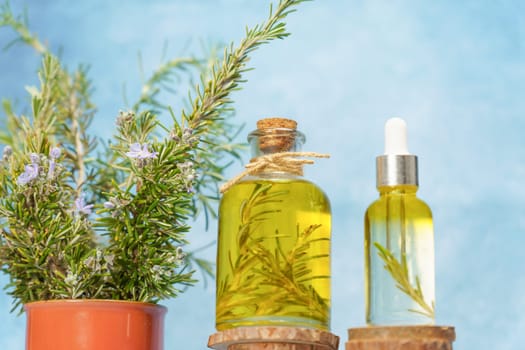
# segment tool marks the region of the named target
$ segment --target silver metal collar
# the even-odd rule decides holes
[[[418,169],[417,156],[413,155],[383,155],[376,157],[376,187],[402,185],[419,185],[418,180]]]

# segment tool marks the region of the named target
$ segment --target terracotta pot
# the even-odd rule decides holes
[[[27,318],[26,350],[163,350],[163,339],[164,317],[167,310],[165,307],[148,303],[108,300],[58,300],[27,303],[25,307]]]

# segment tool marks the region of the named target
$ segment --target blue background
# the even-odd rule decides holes
[[[304,150],[331,154],[331,160],[320,160],[306,169],[306,176],[322,187],[331,199],[333,210],[333,297],[332,330],[346,342],[346,328],[364,325],[363,260],[363,211],[378,196],[375,187],[375,156],[383,153],[383,123],[391,116],[405,117],[409,128],[409,150],[420,157],[420,195],[434,211],[436,255],[437,324],[456,326],[456,349],[520,349],[525,341],[524,213],[525,143],[525,1],[444,0],[440,1],[319,0],[303,4],[287,21],[292,37],[263,47],[254,54],[244,89],[234,94],[238,122],[247,124],[243,136],[253,129],[258,118],[277,115],[294,118],[308,138]],[[121,93],[124,83],[130,102],[137,98],[141,84],[136,52],[141,52],[146,76],[161,62],[163,44],[168,43],[168,58],[200,51],[200,43],[240,41],[246,28],[266,19],[269,1],[238,0],[70,1],[11,1],[16,14],[27,5],[30,27],[72,68],[83,62],[90,64],[98,111],[93,128],[100,135],[109,138],[118,110],[127,108]],[[164,303],[169,309],[166,321],[166,349],[206,349],[207,337],[214,332],[214,282],[197,285],[178,298]],[[30,48],[20,45],[0,54],[0,96],[17,100],[17,111],[28,111],[24,86],[37,84],[35,72],[40,59]],[[12,302],[5,294],[0,297],[0,349],[23,349],[25,318],[8,313]],[[207,233],[199,221],[188,236],[196,248],[215,240],[216,222]],[[0,46],[14,38],[13,32],[0,27]],[[214,260],[215,248],[208,248],[202,255]],[[236,162],[227,175],[233,175],[243,168]],[[181,110],[180,102],[174,97],[174,110]]]

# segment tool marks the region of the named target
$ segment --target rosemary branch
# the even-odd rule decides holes
[[[7,49],[18,42],[24,42],[32,47],[39,53],[43,54],[47,51],[47,47],[39,41],[38,37],[29,31],[27,23],[27,15],[16,17],[14,16],[10,8],[8,0],[5,3],[0,5],[0,27],[5,26],[10,27],[19,35],[4,47],[4,49]]]
[[[192,111],[188,114],[183,110],[182,115],[184,120],[188,120],[190,127],[195,130],[205,127],[209,122],[220,117],[220,113],[232,102],[229,98],[229,94],[234,91],[239,89],[239,84],[243,82],[241,74],[247,71],[246,66],[249,60],[249,54],[263,44],[276,39],[282,39],[288,36],[283,20],[289,14],[294,11],[292,8],[297,5],[308,0],[280,0],[278,4],[277,9],[273,12],[273,6],[270,7],[270,17],[261,25],[257,25],[251,29],[247,29],[246,36],[241,42],[237,48],[232,45],[224,50],[223,60],[221,64],[215,64],[212,70],[210,80],[201,83],[205,87],[202,91],[198,86],[196,90],[197,95],[193,102]]]
[[[183,57],[170,60],[161,64],[143,84],[141,91],[141,94],[137,102],[133,105],[132,110],[139,111],[142,106],[146,106],[152,108],[168,109],[169,108],[158,100],[157,95],[164,90],[171,90],[171,86],[169,84],[171,77],[178,70],[183,71],[189,68],[194,67],[201,69],[202,60],[194,57]]]
[[[401,261],[398,261],[391,251],[385,248],[379,243],[375,242],[374,245],[378,250],[378,254],[384,262],[384,267],[390,274],[395,281],[397,288],[408,296],[421,307],[425,311],[413,310],[408,310],[410,311],[422,314],[430,318],[434,318],[435,313],[434,310],[434,304],[428,305],[424,297],[420,282],[419,277],[415,276],[416,282],[414,287],[410,281],[409,276],[408,265],[406,259],[406,255],[402,253]]]

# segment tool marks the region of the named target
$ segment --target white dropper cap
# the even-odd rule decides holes
[[[395,117],[388,120],[385,124],[385,153],[376,158],[376,177],[377,187],[385,186],[408,185],[418,185],[418,178],[417,157],[408,152],[407,141],[407,124],[403,119]]]
[[[407,141],[407,127],[406,123],[402,118],[395,117],[388,120],[385,124],[385,155],[406,155],[411,154],[408,152]]]

